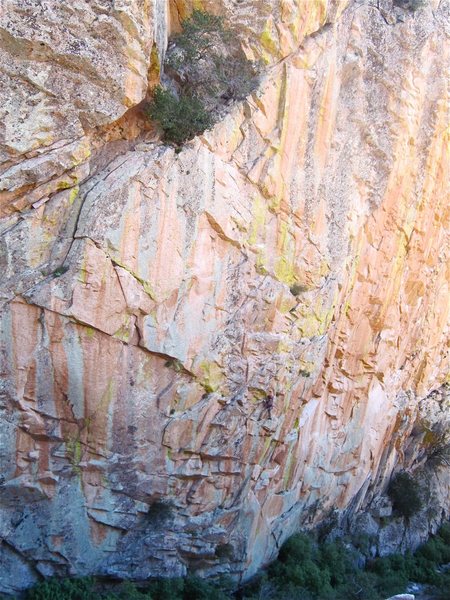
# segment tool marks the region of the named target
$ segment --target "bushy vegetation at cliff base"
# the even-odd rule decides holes
[[[392,595],[404,592],[409,582],[429,584],[434,599],[449,600],[450,570],[441,567],[450,563],[450,524],[445,524],[439,533],[418,549],[417,553],[404,555],[396,554],[367,561],[364,568],[360,568],[362,554],[354,548],[359,545],[363,552],[363,540],[350,542],[342,541],[318,543],[311,535],[301,534],[294,535],[282,547],[277,560],[241,589],[234,591],[231,582],[224,579],[216,581],[206,581],[194,576],[183,578],[153,580],[138,588],[129,582],[119,583],[113,586],[92,579],[50,580],[40,583],[27,593],[26,600],[353,600],[383,600]]]

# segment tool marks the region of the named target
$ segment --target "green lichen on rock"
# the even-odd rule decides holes
[[[71,464],[73,473],[74,473],[78,476],[81,472],[80,464],[82,456],[82,447],[80,439],[77,435],[69,438],[66,442],[66,448],[67,456]]]

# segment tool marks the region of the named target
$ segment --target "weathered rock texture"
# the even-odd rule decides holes
[[[394,467],[414,465],[433,446],[426,409],[429,394],[445,382],[449,368],[449,230],[446,80],[448,3],[436,0],[415,14],[392,5],[392,1],[260,0],[216,0],[203,4],[225,15],[238,31],[250,56],[262,57],[268,67],[260,89],[209,132],[187,144],[180,153],[161,145],[134,105],[144,100],[148,83],[155,84],[167,35],[189,8],[189,2],[156,0],[47,2],[12,0],[2,3],[0,44],[5,77],[2,126],[1,320],[2,472],[0,534],[2,538],[0,590],[11,591],[31,584],[42,575],[92,573],[137,578],[184,573],[188,566],[208,575],[225,571],[247,576],[272,557],[280,543],[297,528],[318,523],[334,509],[364,508],[386,484]],[[435,522],[449,512],[448,471],[439,463],[434,467],[443,504]],[[444,423],[450,406],[443,387],[436,410]],[[277,394],[271,416],[261,402],[269,388]]]

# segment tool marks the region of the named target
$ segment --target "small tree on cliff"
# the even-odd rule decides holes
[[[164,66],[166,75],[171,81],[171,90],[160,87],[156,88],[154,97],[147,111],[150,118],[159,122],[164,132],[164,139],[179,145],[204,131],[215,123],[227,105],[234,101],[243,99],[256,87],[258,80],[256,64],[247,59],[235,35],[225,27],[223,18],[200,10],[194,10],[191,16],[181,23],[182,31],[172,38],[169,45]]]
[[[151,118],[159,122],[164,132],[164,139],[178,145],[204,131],[213,124],[212,118],[198,98],[190,95],[184,95],[178,98],[171,92],[160,87],[156,88],[153,101],[149,107],[148,113]]]
[[[408,519],[416,513],[422,508],[422,501],[420,496],[418,483],[406,472],[401,472],[396,475],[389,484],[388,494],[393,504],[394,510],[402,516]]]

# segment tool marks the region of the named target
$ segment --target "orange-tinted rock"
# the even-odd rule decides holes
[[[417,465],[429,449],[423,431],[449,421],[448,393],[441,387],[449,373],[449,251],[448,158],[446,147],[444,8],[435,6],[412,15],[398,8],[380,10],[364,5],[344,11],[345,2],[307,2],[243,2],[239,10],[226,0],[216,10],[241,23],[249,50],[273,64],[257,92],[210,131],[188,143],[180,152],[142,138],[120,142],[118,131],[91,132],[65,149],[10,168],[3,220],[0,259],[3,268],[1,340],[2,448],[5,481],[1,491],[1,535],[14,550],[4,549],[4,562],[24,583],[1,582],[6,591],[34,581],[29,563],[46,575],[93,573],[143,579],[151,575],[183,574],[188,566],[206,573],[250,574],[274,556],[277,546],[298,527],[316,525],[332,511],[366,504],[384,486],[394,467]],[[81,162],[67,189],[59,188],[75,153]],[[172,13],[181,15],[189,2],[172,2]],[[264,401],[269,390],[275,394],[270,412]],[[442,509],[449,514],[448,498],[443,493]],[[448,483],[448,471],[442,472],[441,485]],[[38,179],[41,168],[51,183]]]

